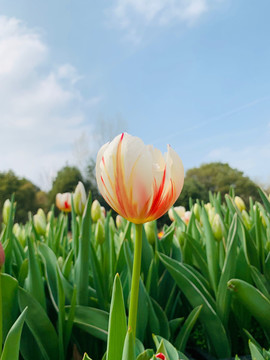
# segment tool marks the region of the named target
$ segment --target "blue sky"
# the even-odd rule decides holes
[[[28,177],[37,184],[46,189],[59,168],[66,164],[84,166],[89,156],[95,156],[98,147],[112,136],[124,130],[165,151],[167,142],[179,153],[186,169],[211,161],[223,161],[241,170],[259,182],[270,183],[270,62],[269,23],[270,1],[264,0],[259,2],[242,0],[119,0],[106,1],[28,0],[21,1],[1,0],[0,29],[0,147],[1,154],[0,171],[12,169],[19,175]]]

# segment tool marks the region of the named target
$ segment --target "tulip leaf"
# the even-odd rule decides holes
[[[187,299],[194,308],[203,304],[200,316],[200,319],[204,325],[209,341],[215,352],[218,357],[230,357],[230,346],[225,329],[219,317],[211,304],[211,297],[210,295],[196,276],[182,264],[162,254],[159,254],[160,259],[164,264],[177,284],[184,294]]]
[[[256,345],[251,341],[249,341],[249,346],[251,354],[252,360],[265,360],[265,358],[260,351]]]
[[[27,310],[27,306],[13,325],[10,330],[6,338],[1,358],[1,360],[18,360],[19,358],[20,342],[22,329],[25,319],[28,308]]]
[[[46,360],[58,360],[58,338],[55,330],[51,322],[43,308],[37,300],[29,293],[23,289],[19,287],[19,305],[22,312],[25,307],[28,307],[28,311],[26,319],[26,323],[33,335],[39,347],[42,354]]]
[[[264,204],[265,208],[269,215],[270,215],[270,202],[267,196],[264,191],[260,188],[258,188],[258,191]]]
[[[122,356],[122,360],[135,360],[135,351],[134,336],[131,329],[129,329],[126,334],[123,350]]]
[[[186,344],[188,340],[190,334],[198,318],[201,311],[203,305],[200,305],[193,309],[186,320],[181,329],[175,341],[175,347],[181,351],[185,351]]]
[[[125,309],[122,288],[120,278],[118,274],[115,276],[112,295],[109,322],[108,340],[107,345],[107,353],[106,360],[121,360],[125,338],[127,331],[127,325]]]
[[[99,339],[105,341],[107,340],[108,330],[109,316],[108,312],[95,308],[76,305],[75,308],[74,325],[79,328]],[[70,311],[70,306],[66,306],[66,319],[69,309]]]

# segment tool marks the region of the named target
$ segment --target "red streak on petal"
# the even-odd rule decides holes
[[[65,201],[64,203],[65,209],[68,209],[69,207],[68,201]]]

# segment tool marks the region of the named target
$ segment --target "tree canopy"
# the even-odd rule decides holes
[[[177,203],[187,207],[188,205],[189,197],[195,200],[197,198],[208,202],[208,195],[209,191],[216,192],[220,192],[222,196],[229,192],[231,186],[233,187],[236,195],[240,196],[247,203],[250,196],[256,200],[260,199],[257,188],[258,187],[248,176],[244,176],[243,172],[230,167],[227,163],[214,162],[212,163],[204,164],[197,168],[193,168],[188,170],[185,177],[185,181],[183,189]]]

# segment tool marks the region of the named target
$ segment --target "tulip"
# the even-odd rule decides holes
[[[166,358],[164,354],[163,353],[159,353],[154,356],[158,359],[166,360]]]
[[[198,204],[196,203],[195,202],[193,209],[193,211],[197,220],[200,221],[200,214],[201,210]]]
[[[99,219],[100,219],[102,215],[101,206],[98,200],[94,200],[92,203],[91,210],[91,215],[93,222],[97,222],[98,220]]]
[[[159,233],[158,231],[158,239],[161,239],[164,235],[165,234],[163,230],[162,229]]]
[[[124,220],[122,216],[118,215],[116,217],[116,223],[117,229],[120,229],[123,225]]]
[[[71,193],[67,192],[65,193],[58,193],[56,196],[56,206],[57,206],[59,210],[66,212],[71,212]]]
[[[123,133],[116,137],[113,141],[104,145],[99,151],[97,156],[96,169],[97,184],[101,193],[110,206],[119,214],[128,220],[136,224],[140,224],[154,220],[164,215],[174,203],[179,196],[184,183],[184,172],[182,162],[180,158],[174,150],[169,146],[167,154],[164,157],[161,152],[151,146],[146,146],[139,138]]]
[[[184,224],[188,225],[191,215],[191,212],[190,211],[186,211],[182,217],[182,220],[186,223]]]
[[[243,209],[242,214],[243,221],[247,229],[250,230],[252,226],[252,222],[250,217],[246,210],[244,210]]]
[[[182,162],[180,158],[174,150],[169,146],[167,154],[164,157],[161,152],[151,146],[146,146],[141,139],[132,136],[126,133],[122,133],[113,139],[113,141],[102,146],[97,155],[96,168],[96,175],[98,187],[102,195],[110,206],[121,216],[135,224],[134,255],[129,309],[128,328],[132,330],[134,346],[135,342],[139,287],[142,245],[142,224],[157,219],[167,212],[179,196],[183,186],[184,178],[184,172]]]
[[[168,214],[169,217],[172,222],[175,221],[173,209],[174,209],[174,210],[181,219],[184,216],[185,212],[185,207],[181,206],[177,206],[173,208],[171,208],[169,209]]]
[[[105,239],[105,231],[103,223],[102,223],[101,219],[98,219],[95,229],[95,237],[98,244],[102,245],[104,243]]]
[[[212,227],[213,233],[216,240],[219,241],[222,239],[223,235],[223,225],[220,217],[219,214],[215,214],[214,219],[213,217]]]
[[[240,211],[241,212],[246,209],[245,204],[242,198],[238,196],[235,196],[234,200],[236,205]]]
[[[156,237],[156,222],[154,221],[149,222],[145,223],[144,227],[145,229],[146,235],[148,242],[152,245],[154,245]]]
[[[9,199],[5,200],[3,207],[2,214],[4,224],[7,225],[8,223],[9,218],[10,214],[11,207],[11,203]]]
[[[73,197],[74,203],[74,209],[76,213],[76,214],[81,216],[83,214],[87,199],[86,193],[85,190],[84,185],[79,181],[77,186],[76,187]]]
[[[42,209],[38,209],[38,213],[33,216],[34,225],[36,230],[39,235],[45,235],[46,233],[46,225],[47,227],[46,221],[46,217],[44,212]]]

